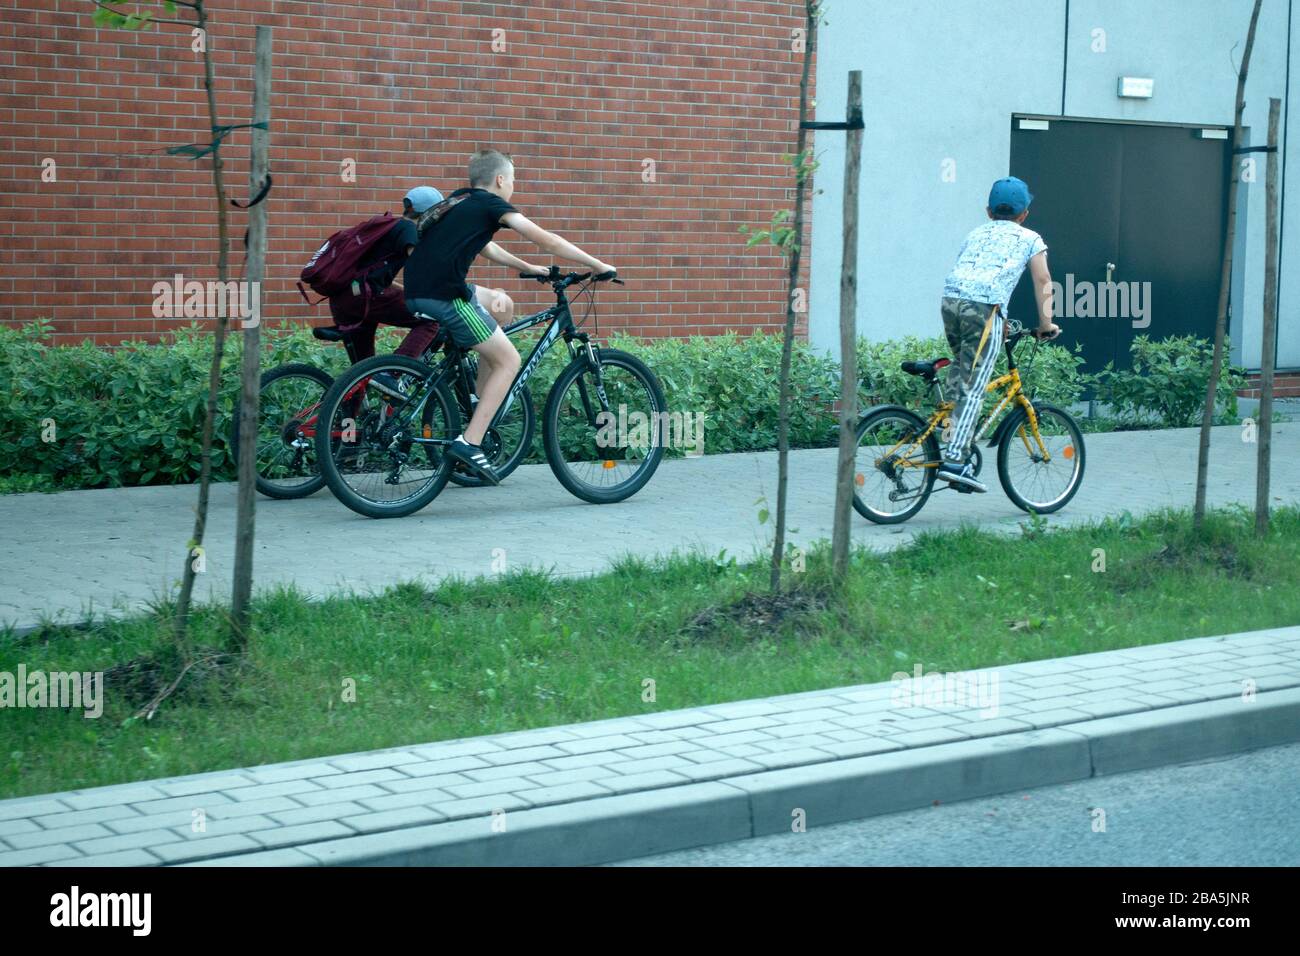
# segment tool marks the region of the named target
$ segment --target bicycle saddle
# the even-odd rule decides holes
[[[336,326],[329,326],[325,327],[313,327],[312,332],[313,337],[319,340],[327,342],[339,342],[344,341],[347,335]]]
[[[901,369],[906,373],[923,377],[928,380],[934,379],[938,370],[951,364],[951,360],[947,358],[938,358],[929,362],[907,361],[901,363]]]

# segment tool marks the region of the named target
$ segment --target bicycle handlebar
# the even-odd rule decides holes
[[[1024,337],[1029,336],[1040,342],[1051,341],[1060,335],[1059,329],[1055,334],[1042,333],[1037,329],[1029,329],[1017,320],[1009,320],[1008,325],[1008,344],[1014,344]]]
[[[541,283],[551,283],[558,291],[575,283],[590,279],[594,282],[605,281],[611,281],[621,285],[625,283],[617,277],[617,273],[614,269],[601,274],[585,273],[574,273],[562,274],[558,266],[552,265],[547,273],[543,274],[529,273],[519,273],[519,278],[532,279]]]

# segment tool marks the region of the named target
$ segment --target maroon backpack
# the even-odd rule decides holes
[[[317,251],[303,269],[297,286],[307,302],[314,305],[306,294],[304,283],[324,299],[348,292],[369,296],[372,292],[364,279],[365,274],[377,265],[374,259],[374,248],[401,220],[386,213],[332,234]]]

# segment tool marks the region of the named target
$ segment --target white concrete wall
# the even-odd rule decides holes
[[[1290,186],[1283,195],[1283,242],[1279,302],[1278,367],[1300,367],[1300,159],[1295,155],[1300,148],[1300,2],[1291,0],[1291,34],[1290,89],[1286,92],[1283,107],[1287,126],[1284,132],[1283,147],[1290,150],[1282,155],[1284,174],[1291,173]],[[1288,119],[1285,112],[1288,102],[1293,106]]]
[[[1070,0],[1066,57],[1066,0],[943,0],[939,3],[832,0],[820,37],[817,68],[817,119],[843,119],[848,70],[863,70],[865,120],[859,264],[859,331],[873,339],[940,332],[938,306],[943,280],[966,232],[981,221],[990,182],[1008,174],[1012,113],[1214,125],[1232,124],[1236,61],[1244,44],[1252,0]],[[812,274],[809,329],[813,344],[837,355],[841,246],[844,133],[827,132],[816,137],[819,168],[813,205]],[[1241,193],[1238,300],[1234,308],[1234,360],[1257,368],[1263,279],[1264,157],[1258,153],[1259,179]],[[1265,138],[1269,95],[1285,96],[1288,12],[1294,0],[1265,0],[1252,61],[1245,119],[1256,144]],[[1285,197],[1279,366],[1300,366],[1300,186],[1300,179]],[[1121,75],[1155,77],[1155,96],[1148,101],[1120,100],[1115,85]],[[1292,22],[1292,72],[1300,75],[1300,22]],[[1094,52],[1094,29],[1105,30],[1106,52]],[[945,161],[955,162],[956,180],[947,183],[942,176]],[[1298,108],[1289,128],[1300,123]]]

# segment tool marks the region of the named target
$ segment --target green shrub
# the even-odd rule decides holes
[[[191,482],[198,479],[200,443],[212,345],[211,330],[195,326],[179,331],[162,344],[126,343],[118,349],[49,345],[50,326],[39,323],[20,329],[0,326],[0,492]],[[770,450],[776,446],[781,335],[763,333],[644,341],[616,333],[609,344],[638,355],[659,375],[670,412],[702,414],[706,453]],[[1154,344],[1139,338],[1134,344],[1135,372],[1104,371],[1098,377],[1122,424],[1146,414],[1173,426],[1195,423],[1208,377],[1209,343],[1177,338]],[[827,447],[835,443],[833,410],[839,390],[837,365],[803,341],[796,341],[792,357],[791,447]],[[925,395],[919,379],[901,372],[900,362],[949,355],[945,339],[911,337],[885,342],[859,340],[860,402],[921,406]],[[1031,394],[1062,406],[1077,401],[1088,378],[1078,371],[1083,358],[1061,346],[1047,345],[1018,352]],[[262,368],[305,361],[337,374],[348,364],[343,348],[315,341],[307,326],[264,327]],[[216,480],[232,480],[235,472],[227,441],[238,388],[241,337],[229,338],[211,457]],[[540,419],[549,388],[568,360],[564,349],[556,348],[529,382]],[[1235,421],[1235,391],[1244,380],[1235,368],[1220,386],[1220,398]],[[377,342],[379,353],[392,352],[405,332],[384,327]],[[525,357],[538,337],[536,332],[516,340]],[[540,425],[531,460],[541,460]]]
[[[915,360],[926,361],[951,355],[946,339],[937,336],[929,337],[907,336],[901,339],[870,341],[864,338],[858,338],[856,357],[860,382],[859,403],[863,407],[873,404],[896,404],[918,409],[930,402],[929,391],[922,379],[901,370],[901,362]]]
[[[195,326],[176,332],[165,344],[125,343],[117,349],[103,349],[88,342],[75,346],[49,346],[50,327],[36,322],[21,329],[0,327],[0,462],[0,476],[28,475],[41,480],[35,487],[91,488],[191,482],[199,479],[202,430],[212,350],[212,332]],[[214,478],[232,481],[235,472],[227,441],[239,385],[240,337],[233,334],[228,340],[211,452]],[[346,355],[338,347],[323,348],[305,328],[267,329],[263,336],[267,352],[264,368],[288,361],[309,361],[338,369],[346,366]]]
[[[928,360],[952,356],[946,338],[908,336],[901,339],[876,342],[858,339],[857,357],[861,387],[859,395],[860,404],[898,404],[916,409],[932,407],[933,402],[922,379],[902,371],[901,362],[908,360]],[[1016,347],[1018,364],[1029,395],[1033,398],[1065,407],[1078,401],[1089,380],[1079,369],[1084,361],[1081,355],[1062,346],[1050,344],[1035,345],[1027,342]],[[995,375],[1006,372],[1005,351],[1000,349]],[[992,410],[995,399],[989,398],[985,405],[985,412]],[[941,371],[940,378],[947,390],[947,384]]]
[[[50,347],[44,343],[49,328],[38,325],[19,330],[0,329],[0,451],[6,471],[41,476],[63,487],[108,487],[193,480],[197,470],[210,345],[193,335],[180,334],[167,347],[129,346],[109,351],[87,343],[72,347]],[[224,448],[214,449],[214,465],[220,469],[225,463]]]
[[[1213,342],[1193,336],[1172,337],[1157,341],[1139,335],[1132,344],[1133,366],[1131,370],[1115,370],[1110,363],[1094,377],[1098,399],[1110,404],[1116,417],[1127,425],[1155,423],[1167,427],[1189,427],[1199,423],[1209,382],[1213,355]],[[1246,385],[1245,369],[1225,365],[1216,392],[1216,422],[1231,424],[1237,421],[1237,390]]]
[[[0,475],[7,479],[4,490],[111,487],[196,481],[199,474],[199,451],[212,345],[211,330],[195,326],[178,331],[163,344],[127,343],[114,350],[91,345],[50,346],[50,326],[38,323],[19,329],[0,327]],[[721,336],[643,341],[615,334],[610,345],[634,352],[656,370],[664,387],[669,411],[703,414],[707,453],[764,450],[775,447],[781,336],[762,334],[745,337],[730,333]],[[825,446],[833,441],[830,407],[838,388],[834,363],[814,353],[806,342],[795,342],[792,363],[791,447]],[[336,374],[348,365],[344,349],[316,341],[306,326],[263,328],[264,370],[288,362],[309,362]],[[228,439],[238,387],[241,338],[233,334],[228,340],[213,440],[213,473],[216,480],[233,480],[235,474]],[[568,360],[564,349],[555,349],[529,382],[540,418],[548,390]],[[381,353],[395,348],[404,332],[383,328],[377,346]],[[517,340],[525,357],[537,336]],[[54,423],[54,441],[43,441],[46,421]],[[531,459],[541,460],[540,434]]]
[[[704,416],[705,451],[711,453],[769,450],[776,447],[779,410],[779,376],[783,338],[778,334],[757,333],[743,338],[731,331],[723,335],[682,339],[657,339],[642,341],[615,335],[610,345],[633,352],[655,371],[664,389],[669,412],[700,413]],[[838,395],[838,365],[815,351],[804,341],[795,341],[792,355],[791,372],[790,447],[825,447],[833,443],[835,422],[831,410]]]

